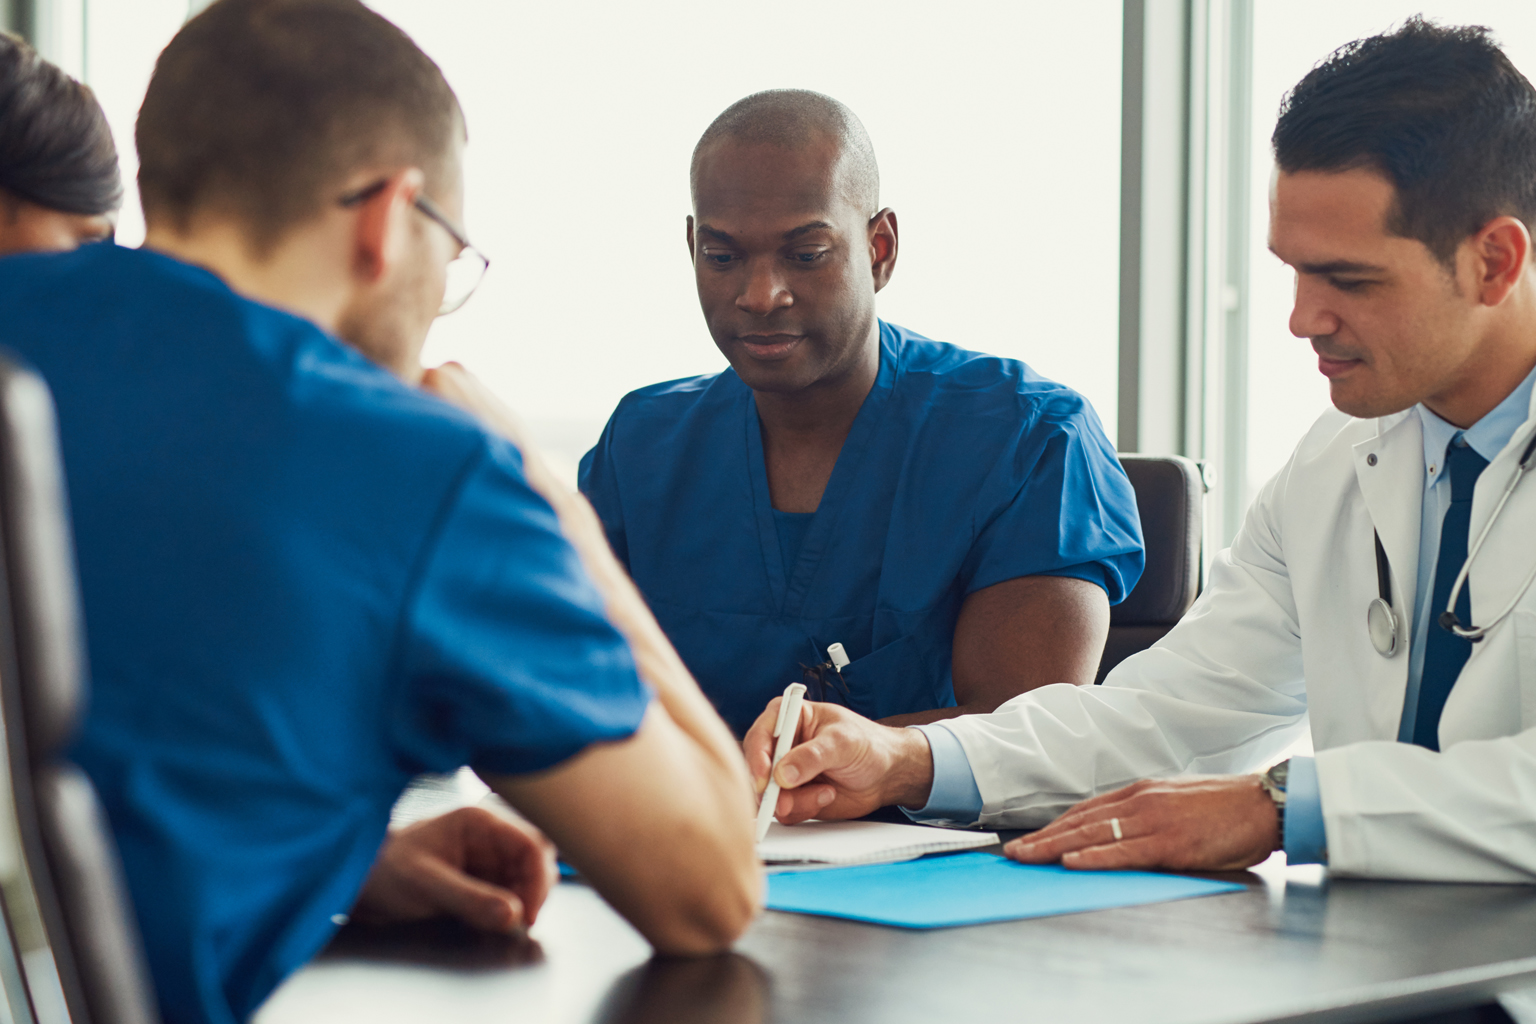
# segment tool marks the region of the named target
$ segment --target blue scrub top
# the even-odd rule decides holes
[[[801,677],[800,665],[821,663],[828,644],[842,642],[853,662],[843,673],[855,711],[877,718],[955,704],[950,668],[953,634],[962,602],[972,592],[1018,576],[1053,575],[1089,579],[1119,603],[1136,583],[1145,563],[1133,491],[1088,401],[1018,362],[966,351],[881,322],[879,374],[847,437],[821,501],[809,523],[790,521],[771,507],[754,394],[733,371],[645,387],[624,397],[581,469],[581,486],[600,515],[615,551],[628,568],[678,651],[727,722],[742,734],[771,699]]]
[[[321,949],[354,901],[384,836],[392,803],[413,774],[466,765],[504,774],[546,769],[596,741],[630,736],[650,699],[548,505],[527,486],[518,452],[455,409],[405,385],[306,321],[240,298],[211,274],[150,252],[96,244],[69,255],[0,259],[0,339],[39,369],[56,396],[93,676],[90,707],[72,754],[96,785],[115,833],[166,1024],[222,1024],[245,1019],[283,978]]]

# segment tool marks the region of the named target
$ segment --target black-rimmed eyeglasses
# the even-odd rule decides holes
[[[447,265],[446,284],[443,301],[436,315],[443,316],[460,309],[476,290],[489,267],[489,259],[470,243],[463,229],[456,225],[427,197],[418,193],[414,201],[415,208],[446,231],[460,247],[459,254]],[[350,208],[365,202],[381,192],[387,186],[387,181],[380,181],[340,198],[339,205]]]

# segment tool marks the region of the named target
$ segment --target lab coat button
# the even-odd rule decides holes
[[[1367,455],[1366,461],[1368,466],[1373,467],[1377,465],[1378,459],[1377,455],[1373,453]]]

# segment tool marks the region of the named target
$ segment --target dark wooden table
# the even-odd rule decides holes
[[[1536,887],[1417,884],[1330,879],[1318,868],[1287,869],[1279,857],[1249,873],[1219,876],[1245,882],[1247,891],[1164,904],[925,932],[773,912],[764,913],[730,955],[699,961],[652,960],[640,937],[582,883],[564,883],[553,893],[529,939],[518,941],[475,935],[446,923],[379,930],[349,926],[326,953],[282,987],[256,1017],[257,1024],[319,1024],[352,1019],[377,1024],[420,1021],[641,1024],[767,1024],[953,1024],[1009,1022],[1191,1024],[1385,1021],[1485,1002],[1501,991],[1536,983]]]

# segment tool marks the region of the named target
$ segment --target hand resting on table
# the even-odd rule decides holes
[[[535,828],[479,807],[465,807],[389,833],[353,909],[353,918],[365,923],[403,922],[448,916],[485,931],[511,933],[532,925],[557,876],[554,846]]]

